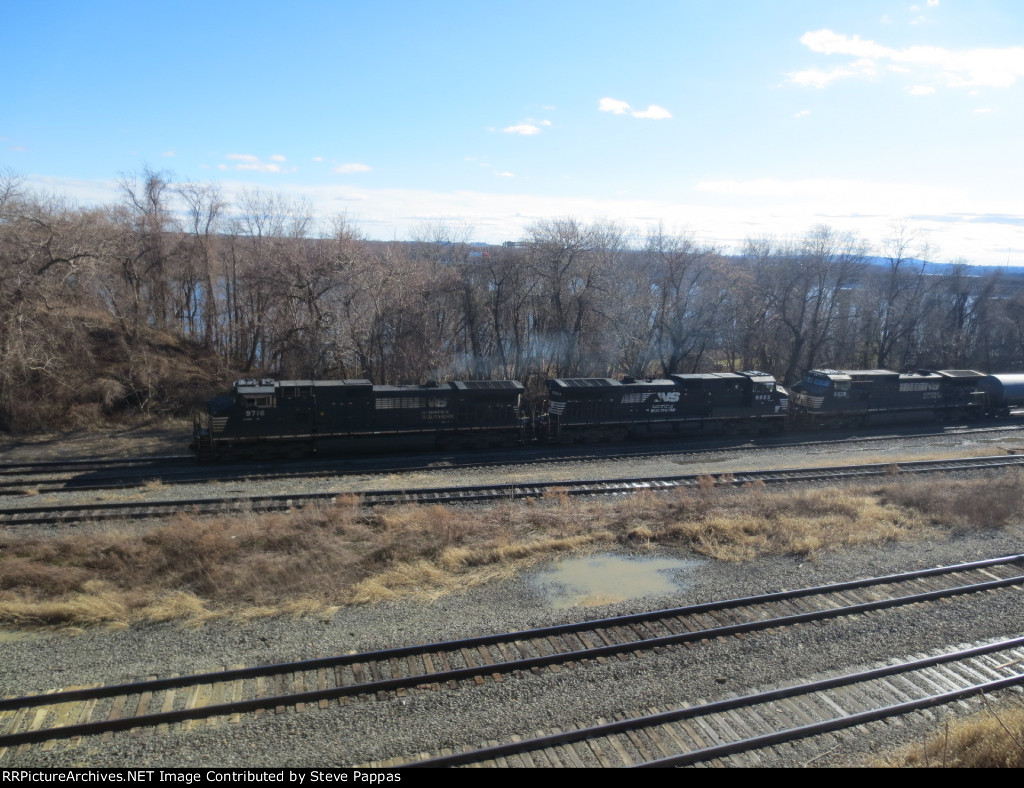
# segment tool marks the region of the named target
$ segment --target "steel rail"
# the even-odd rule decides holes
[[[520,640],[540,639],[562,634],[603,629],[668,618],[699,615],[704,613],[752,606],[882,585],[908,582],[924,578],[963,572],[1024,561],[1024,553],[938,567],[777,592],[713,601],[651,611],[515,631],[348,654],[181,676],[5,699],[0,698],[0,710],[58,704],[63,702],[110,697],[271,675],[307,671],[368,662],[379,662],[426,653],[457,650]],[[958,588],[977,588],[977,584]]]
[[[0,747],[121,730],[224,715],[265,708],[326,700],[489,675],[502,674],[555,664],[578,661],[763,630],[813,621],[825,620],[932,600],[1024,584],[1024,574],[1014,577],[815,611],[715,627],[706,629],[508,661],[302,692],[143,715],[134,717],[57,727],[20,733],[0,735]],[[3,700],[0,709],[52,705],[73,700],[126,694],[122,685]],[[180,685],[181,677],[129,685],[132,694]],[[218,673],[210,683],[246,678],[247,669]],[[366,661],[364,655],[344,655],[350,661]],[[322,660],[303,662],[303,670],[312,670],[308,663]],[[408,647],[422,654],[422,647]],[[272,666],[262,666],[254,670],[264,670]]]
[[[479,762],[518,753],[533,751],[592,738],[743,708],[915,671],[925,668],[1024,646],[1024,636],[893,665],[831,677],[820,680],[624,720],[443,756],[401,764],[398,768],[447,767]],[[650,767],[683,765],[806,737],[956,700],[971,695],[1024,683],[1024,674],[918,700],[775,733],[657,760],[637,765]]]
[[[461,503],[538,497],[551,490],[563,490],[569,496],[610,495],[637,492],[641,490],[699,486],[702,479],[710,478],[715,486],[736,486],[758,480],[767,483],[791,483],[890,475],[896,473],[916,473],[988,470],[1024,466],[1024,455],[997,456],[836,466],[724,472],[720,474],[692,474],[658,477],[476,485],[454,488],[425,488],[402,490],[305,493],[210,498],[15,507],[0,509],[0,516],[11,518],[0,522],[0,527],[49,523],[61,515],[92,514],[78,518],[82,521],[107,518],[111,512],[139,512],[151,509],[176,511],[186,507],[206,506],[215,511],[228,507],[255,506],[264,512],[301,507],[305,503],[334,500],[343,495],[356,495],[363,506],[390,505],[405,503]],[[27,515],[52,515],[33,518]]]

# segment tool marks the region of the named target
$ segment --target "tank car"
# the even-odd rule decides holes
[[[985,393],[988,398],[989,414],[993,416],[1007,416],[1012,408],[1024,407],[1024,374],[1016,373],[1001,373],[985,376],[978,381],[978,388]]]
[[[459,381],[402,386],[375,386],[368,380],[297,380],[287,381],[246,379],[234,382],[231,394],[212,399],[194,420],[192,448],[200,459],[265,456],[270,457],[303,456],[318,453],[342,451],[364,452],[386,450],[479,447],[517,444],[524,438],[525,422],[521,412],[522,383],[509,380]]]
[[[899,373],[886,370],[842,370],[816,369],[810,371],[803,380],[792,387],[791,416],[794,426],[801,428],[834,427],[849,427],[873,424],[920,421],[959,421],[983,417],[987,410],[987,396],[977,387],[984,374],[971,370],[951,370]]]
[[[548,380],[549,400],[544,437],[549,441],[562,442],[638,439],[696,433],[751,433],[780,431],[784,429],[787,415],[787,392],[769,375],[758,372],[736,373],[676,374],[664,379],[565,378]]]

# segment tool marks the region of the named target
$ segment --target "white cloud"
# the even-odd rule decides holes
[[[845,68],[835,68],[828,71],[817,68],[813,68],[789,74],[790,81],[803,86],[821,88],[825,88],[835,80],[852,77],[868,77],[872,75],[860,70]]]
[[[233,169],[241,171],[249,171],[269,173],[295,172],[296,168],[282,168],[281,164],[287,160],[283,155],[274,155],[270,157],[270,161],[263,161],[260,157],[250,154],[229,154],[224,158],[236,164],[232,166],[223,164],[218,165],[218,169],[223,170]]]
[[[372,167],[368,165],[360,163],[345,163],[334,168],[334,172],[341,174],[349,174],[361,172],[368,172],[372,170]]]
[[[599,103],[599,111],[608,112],[619,115],[624,114],[630,109],[630,105],[628,103],[618,100],[610,98],[602,98]]]
[[[810,110],[802,110],[795,113],[795,117],[804,117],[808,116],[812,114]]]
[[[313,157],[312,161],[320,163],[324,161],[324,158],[321,156],[316,156],[314,157]]]
[[[176,156],[176,152],[173,150],[169,150],[159,154],[164,158],[172,158]]]
[[[651,104],[645,111],[634,111],[631,113],[633,117],[648,119],[667,119],[672,118],[671,112],[659,106]]]
[[[831,179],[734,181],[724,180],[704,182],[692,199],[659,200],[624,197],[606,200],[587,196],[548,196],[526,192],[444,191],[359,188],[347,181],[316,185],[288,184],[275,177],[275,187],[283,196],[310,201],[317,218],[325,223],[342,212],[373,239],[404,238],[428,220],[471,226],[474,239],[491,243],[522,238],[528,224],[555,216],[572,216],[584,221],[614,221],[641,228],[659,220],[667,226],[693,227],[702,241],[740,249],[745,239],[766,235],[800,237],[817,222],[858,234],[871,242],[888,236],[892,220],[910,217],[941,251],[943,261],[963,257],[973,263],[1000,264],[1006,261],[1008,248],[1014,250],[1016,261],[1024,262],[1024,229],[1015,221],[979,223],[976,217],[991,216],[1024,217],[1024,202],[1011,186],[998,195],[987,189],[935,188],[922,184]],[[74,199],[101,205],[122,200],[116,180],[80,181],[33,176],[25,184],[32,188],[63,193]],[[229,204],[252,187],[251,181],[216,180]]]
[[[936,90],[933,86],[917,85],[907,89],[907,92],[912,95],[919,96],[935,94]]]
[[[891,48],[856,35],[848,36],[825,29],[806,33],[799,40],[813,52],[826,55],[843,55],[855,58],[852,62],[829,71],[814,68],[789,74],[790,81],[802,85],[824,87],[839,78],[854,77],[874,77],[878,75],[878,61],[885,61],[887,66],[907,69],[921,77],[932,79],[948,87],[984,87],[1007,88],[1024,76],[1024,47],[986,48],[956,51],[934,46],[913,46],[900,49]]]
[[[513,178],[515,177],[514,173],[506,171],[501,172],[496,172],[495,175],[499,177],[508,178]]]
[[[276,163],[262,162],[259,161],[250,163],[242,163],[235,165],[235,169],[271,173],[278,173],[282,171],[280,165]]]
[[[840,213],[847,211],[864,211],[863,206],[874,204],[879,212],[898,211],[900,205],[933,205],[938,213],[940,204],[961,199],[955,188],[940,189],[909,183],[864,181],[852,179],[811,178],[792,180],[763,178],[743,181],[732,180],[704,181],[696,184],[696,191],[730,197],[765,199],[824,206],[829,205],[828,210]]]
[[[839,34],[827,29],[804,33],[800,41],[812,51],[825,54],[844,54],[877,59],[891,55],[894,51],[872,41],[865,41],[856,35],[851,37]]]
[[[628,113],[636,118],[647,119],[665,119],[672,118],[671,113],[664,108],[653,104],[648,106],[647,110],[633,110],[630,105],[626,102],[610,98],[602,98],[599,103],[599,111],[608,112],[618,115],[622,115]]]
[[[503,133],[527,136],[532,135],[539,134],[541,130],[539,127],[528,123],[524,123],[507,127],[501,130]]]

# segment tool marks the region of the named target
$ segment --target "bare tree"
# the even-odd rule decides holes
[[[748,244],[748,253],[757,275],[757,286],[764,289],[767,305],[786,333],[783,375],[784,383],[790,384],[799,378],[804,371],[823,361],[822,350],[837,351],[835,329],[849,320],[850,289],[858,280],[864,265],[864,246],[854,235],[838,233],[825,225],[811,229],[799,245],[779,245],[769,241]]]
[[[612,223],[596,223],[585,227],[572,217],[535,223],[528,228],[527,264],[539,283],[538,296],[544,303],[536,315],[537,330],[532,338],[540,353],[541,367],[556,376],[578,373],[602,354],[601,334],[606,322],[608,301],[612,298],[611,284],[616,263],[620,258],[624,243],[622,230]]]
[[[728,290],[723,284],[719,252],[712,247],[698,245],[691,235],[668,236],[659,225],[649,233],[645,250],[652,276],[651,289],[657,295],[652,327],[652,347],[663,374],[696,371],[705,352],[715,336],[717,315],[727,297]]]
[[[177,284],[179,295],[175,310],[184,331],[191,336],[201,336],[204,347],[212,349],[219,338],[219,305],[216,268],[222,216],[226,205],[217,186],[192,183],[179,185],[176,191],[184,203],[186,242],[182,251]]]
[[[929,280],[926,260],[929,254],[927,245],[916,246],[914,235],[905,223],[893,225],[891,234],[883,244],[883,255],[888,263],[883,267],[875,267],[870,271],[864,290],[866,297],[862,310],[866,333],[861,365],[885,368],[894,365],[902,369],[912,364],[917,354],[914,329],[925,316],[924,312],[931,302],[926,298]]]

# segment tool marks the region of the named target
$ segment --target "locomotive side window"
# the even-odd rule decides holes
[[[244,396],[242,399],[242,403],[245,407],[252,408],[257,407],[261,408],[274,407],[274,398],[268,394],[264,396]]]

